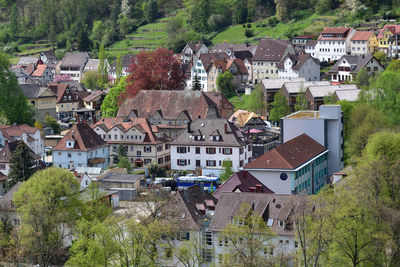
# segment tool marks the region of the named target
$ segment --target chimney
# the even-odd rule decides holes
[[[188,121],[187,126],[187,130],[189,134],[191,131],[191,121]]]
[[[78,177],[77,171],[75,169],[74,172],[73,172],[75,177]]]

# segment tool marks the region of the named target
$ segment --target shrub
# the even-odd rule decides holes
[[[252,30],[246,29],[245,34],[246,37],[249,38],[253,36],[254,36],[254,34]]]
[[[252,27],[251,23],[248,23],[247,26],[247,28],[251,28]]]

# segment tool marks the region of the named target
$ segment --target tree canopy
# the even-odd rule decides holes
[[[286,98],[281,91],[280,91],[275,94],[274,99],[274,100],[271,104],[270,112],[269,116],[269,120],[276,122],[277,122],[283,117],[288,114],[289,114],[289,107]]]
[[[105,97],[101,106],[102,116],[103,117],[115,117],[117,114],[119,106],[121,102],[124,98],[126,93],[126,85],[127,87],[126,77],[123,77],[117,85],[113,87],[109,90],[109,94]]]
[[[226,71],[223,73],[218,75],[217,80],[217,86],[218,90],[224,94],[228,98],[234,95],[235,93],[235,88],[233,84],[233,80],[234,78],[231,72],[230,71]]]

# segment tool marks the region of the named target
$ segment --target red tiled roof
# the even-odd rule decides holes
[[[57,84],[57,98],[56,103],[59,103],[61,101],[66,89],[67,89],[68,85],[69,84]]]
[[[306,162],[327,150],[326,148],[305,134],[302,134],[290,140],[267,152],[253,161],[247,164],[244,168],[247,169],[295,169]]]
[[[224,95],[223,93],[219,92],[205,92],[206,95],[216,104],[219,109],[233,109],[233,106],[229,101]]]
[[[44,72],[47,67],[47,65],[38,65],[36,69],[32,74],[32,76],[38,77],[43,76]]]
[[[381,30],[378,35],[377,37],[378,39],[382,39],[383,38],[383,34],[387,28],[392,34],[400,33],[400,25],[385,25]]]
[[[67,133],[57,144],[54,148],[55,151],[60,150],[77,150],[86,151],[97,148],[102,146],[106,146],[106,142],[89,126],[84,122],[82,123],[78,123],[73,125],[72,127]],[[66,148],[66,142],[70,140],[75,142],[74,148]]]
[[[326,27],[326,29],[325,27],[321,33],[324,34],[328,33],[331,34],[345,34],[348,30],[349,32],[350,28],[344,27]]]
[[[255,187],[259,186],[259,192],[256,188],[257,193],[275,193],[263,184],[255,177],[247,171],[243,170],[242,171],[235,173],[218,188],[213,194],[215,198],[219,199],[222,192],[233,192],[237,190],[241,192],[252,192],[251,187]]]
[[[357,31],[353,36],[351,39],[351,41],[365,41],[369,40],[369,38],[375,33],[372,31]]]

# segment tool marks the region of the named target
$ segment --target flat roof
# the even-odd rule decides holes
[[[123,174],[110,172],[101,178],[99,178],[99,182],[112,182],[129,183],[133,183],[140,179],[140,178],[144,177],[144,174],[139,174],[141,175],[135,174]]]
[[[319,111],[306,110],[302,110],[297,112],[296,112],[286,116],[285,119],[319,119]]]

